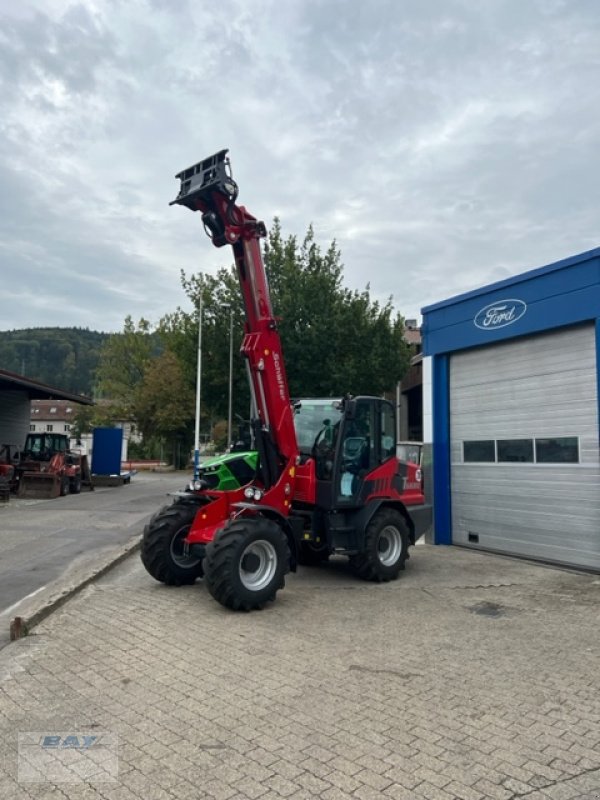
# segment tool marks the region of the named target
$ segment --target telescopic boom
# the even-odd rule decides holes
[[[241,348],[247,364],[252,400],[257,416],[253,423],[261,477],[266,491],[276,485],[286,470],[296,463],[298,452],[292,409],[280,339],[272,308],[268,284],[260,247],[260,238],[266,236],[265,224],[254,217],[242,206],[237,205],[238,187],[232,177],[227,150],[222,150],[175,175],[181,182],[179,194],[171,204],[183,205],[194,211],[199,211],[207,233],[217,248],[228,244],[232,247],[246,315],[245,334]]]

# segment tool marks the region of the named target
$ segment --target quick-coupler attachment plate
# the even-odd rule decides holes
[[[179,194],[169,205],[178,204],[184,205],[194,211],[198,209],[197,203],[201,200],[209,201],[212,193],[219,192],[230,201],[234,201],[237,196],[237,186],[231,177],[229,169],[229,161],[226,157],[228,150],[224,149],[213,155],[182,171],[175,176],[181,183]]]

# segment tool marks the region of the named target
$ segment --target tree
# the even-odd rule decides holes
[[[111,418],[111,410],[105,403],[92,406],[84,405],[78,405],[71,425],[70,434],[71,438],[78,439],[83,435],[91,433],[94,428],[100,426],[109,426],[113,420]]]
[[[130,316],[126,316],[123,333],[111,335],[101,348],[99,364],[96,375],[99,395],[111,401],[113,414],[119,419],[134,419],[137,394],[139,388],[143,381],[148,366],[153,356],[157,355],[158,343],[151,335],[149,322],[142,318],[136,325]]]
[[[173,456],[172,463],[181,467],[182,456],[187,453],[190,435],[190,422],[193,418],[194,410],[194,395],[184,378],[183,370],[176,355],[167,349],[149,363],[142,380],[137,388],[133,410],[134,417],[145,440],[155,437],[171,443]]]
[[[123,333],[111,336],[102,351],[98,373],[100,391],[113,400],[116,415],[136,421],[145,438],[160,436],[173,442],[190,441],[196,382],[200,299],[202,295],[202,403],[201,435],[222,430],[222,420],[227,417],[229,382],[230,312],[233,316],[233,404],[236,414],[248,418],[249,394],[243,360],[239,352],[244,330],[244,314],[238,278],[232,269],[221,268],[216,276],[180,274],[183,288],[192,304],[192,312],[179,308],[162,319],[155,334],[144,319],[136,325],[127,317]],[[379,395],[394,388],[407,369],[410,355],[403,338],[404,326],[402,316],[394,313],[391,298],[383,305],[371,300],[369,286],[360,292],[345,288],[340,253],[334,241],[323,254],[310,227],[301,245],[293,235],[284,240],[277,218],[264,245],[264,259],[271,290],[273,309],[279,324],[291,396],[341,396],[346,393]]]
[[[93,390],[93,373],[97,366],[101,344],[108,338],[109,334],[78,328],[58,328],[37,328],[8,331],[0,331],[0,365],[5,369],[76,394],[91,395]]]
[[[191,422],[194,416],[193,401],[193,392],[180,361],[174,351],[166,347],[159,333],[153,332],[148,321],[142,318],[136,325],[129,315],[125,320],[123,333],[112,335],[102,348],[97,376],[99,390],[103,397],[100,402],[107,409],[112,421],[125,420],[135,422],[144,439],[144,450],[147,454],[153,452],[166,440],[172,447],[174,464],[183,459],[191,442]]]
[[[231,271],[224,268],[215,276],[197,274],[189,277],[182,271],[181,276],[182,285],[192,304],[193,311],[187,312],[180,308],[162,318],[158,329],[163,342],[179,358],[187,384],[195,390],[198,358],[199,299],[202,292],[202,327],[201,436],[208,434],[219,420],[226,419],[228,413],[230,312],[233,316],[233,389],[234,411],[247,418],[249,407],[249,392],[243,360],[240,354],[243,332],[244,315],[239,287],[236,278]]]
[[[275,313],[281,317],[280,332],[286,361],[291,395],[296,396],[335,396],[347,393],[378,395],[393,388],[407,370],[410,357],[409,349],[403,337],[404,322],[400,314],[394,314],[391,297],[383,307],[376,301],[371,301],[369,285],[361,292],[348,290],[343,284],[343,269],[340,252],[334,240],[323,255],[310,226],[301,246],[293,235],[283,240],[279,220],[275,219],[264,249],[266,267],[272,292]]]
[[[379,395],[394,388],[409,367],[410,351],[403,337],[404,321],[393,309],[391,298],[383,305],[371,300],[368,286],[361,292],[353,291],[343,286],[343,269],[340,253],[334,241],[323,254],[310,227],[301,245],[293,235],[283,239],[280,222],[276,218],[264,246],[264,261],[270,285],[274,314],[280,319],[279,325],[291,396],[340,396],[346,393]],[[198,302],[201,290],[203,294],[203,379],[202,400],[205,413],[226,416],[228,368],[228,312],[221,307],[224,302],[233,305],[235,316],[234,408],[240,414],[246,417],[249,400],[242,360],[237,353],[241,341],[243,313],[240,290],[233,272],[222,268],[216,276],[182,276],[182,284],[195,309],[191,314],[179,309],[161,321],[161,332],[185,365],[188,382],[195,378],[198,328]]]

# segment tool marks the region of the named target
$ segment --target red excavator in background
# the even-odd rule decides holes
[[[226,149],[177,174],[182,186],[174,202],[199,212],[205,229],[215,246],[231,245],[246,313],[245,334],[241,348],[246,363],[255,417],[251,422],[259,466],[244,486],[228,491],[213,490],[199,480],[177,495],[174,502],[157,513],[145,528],[141,556],[145,567],[155,579],[170,585],[190,584],[203,575],[210,594],[224,606],[238,611],[260,608],[284,586],[285,574],[298,565],[323,561],[333,554],[347,555],[356,574],[367,581],[395,580],[409,556],[409,548],[431,523],[431,507],[425,504],[421,465],[397,460],[394,405],[379,397],[355,396],[290,400],[284,362],[260,247],[260,238],[266,235],[265,225],[236,203],[239,189],[232,177]]]
[[[14,467],[13,488],[20,497],[48,499],[66,495],[70,493],[78,494],[81,490],[82,482],[82,470],[81,455],[69,449],[69,439],[65,434],[49,433],[29,433],[19,459]]]

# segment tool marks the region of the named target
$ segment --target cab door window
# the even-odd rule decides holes
[[[354,417],[346,422],[343,433],[343,438],[340,444],[340,454],[341,462],[339,496],[342,501],[358,497],[365,476],[375,465],[375,409],[371,402],[357,400]]]
[[[380,414],[380,450],[379,459],[381,463],[396,455],[395,426],[394,409],[389,403],[382,403]]]

